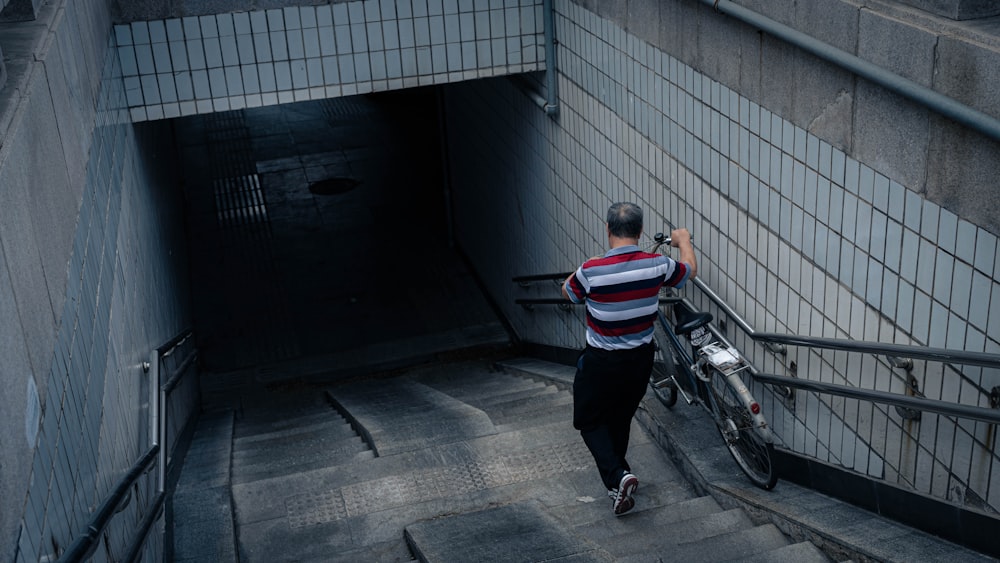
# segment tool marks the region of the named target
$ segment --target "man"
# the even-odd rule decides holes
[[[574,424],[594,457],[599,472],[613,502],[613,514],[620,515],[632,509],[635,503],[633,496],[639,480],[632,474],[626,457],[631,421],[646,389],[654,360],[653,325],[658,307],[659,291],[663,285],[679,287],[696,275],[697,266],[689,231],[683,228],[671,231],[671,246],[679,249],[679,260],[639,250],[638,243],[643,227],[642,210],[634,203],[614,203],[608,210],[606,226],[610,250],[602,257],[590,258],[566,279],[562,287],[563,296],[575,303],[587,302],[587,346],[579,357],[574,383]]]

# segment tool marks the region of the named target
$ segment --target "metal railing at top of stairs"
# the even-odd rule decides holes
[[[160,461],[158,469],[158,491],[165,491],[168,459],[170,446],[167,434],[168,423],[166,410],[168,396],[177,386],[197,359],[197,350],[192,348],[188,354],[174,366],[171,373],[163,374],[164,362],[176,354],[186,344],[193,341],[193,331],[186,329],[163,345],[153,350],[149,364],[151,371],[151,395],[149,399],[151,407],[151,441],[162,446],[160,453]],[[168,379],[162,380],[165,374]]]
[[[144,371],[151,372],[150,408],[152,421],[150,447],[133,465],[93,514],[82,532],[59,558],[60,563],[74,563],[89,558],[100,542],[100,538],[110,523],[112,517],[134,497],[129,492],[141,476],[152,470],[154,465],[158,465],[156,493],[131,539],[123,561],[134,562],[138,560],[145,541],[164,504],[166,494],[165,490],[166,466],[168,454],[166,423],[166,397],[177,386],[197,357],[197,350],[193,349],[173,370],[166,382],[160,382],[162,361],[173,356],[185,343],[193,342],[193,331],[186,329],[152,352],[150,362],[142,364]]]
[[[995,354],[919,346],[758,332],[699,278],[693,278],[692,282],[705,296],[715,304],[754,341],[766,345],[781,345],[781,349],[769,346],[774,353],[784,353],[783,345],[790,345],[887,356],[895,367],[905,367],[908,358],[993,368],[1000,368],[1000,354]],[[991,409],[940,400],[800,379],[795,377],[761,373],[754,368],[749,370],[752,377],[761,383],[835,395],[889,405],[902,409],[929,412],[998,424],[1000,419],[1000,388],[994,388],[990,394]],[[533,283],[548,281],[561,282],[573,272],[556,273],[513,277],[511,281],[524,287]],[[533,305],[556,304],[566,306],[573,304],[562,298],[517,298],[514,303],[529,308]],[[660,298],[661,304],[685,300],[678,297]],[[716,336],[726,340],[714,329]]]

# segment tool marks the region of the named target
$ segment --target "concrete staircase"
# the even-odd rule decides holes
[[[272,478],[357,461],[372,459],[375,455],[364,440],[357,434],[348,421],[338,414],[322,395],[309,390],[274,397],[274,403],[262,405],[267,407],[248,410],[244,418],[236,425],[233,440],[233,459],[232,478],[234,483],[251,482],[261,478]]]
[[[828,561],[814,545],[790,541],[771,524],[757,526],[742,509],[726,510],[709,497],[699,496],[639,425],[634,425],[630,461],[640,480],[636,510],[616,519],[590,456],[571,422],[572,398],[566,378],[529,376],[526,372],[503,370],[485,360],[419,367],[395,375],[335,385],[302,385],[287,389],[272,389],[245,398],[232,424],[231,475],[234,526],[240,561],[546,561],[633,561],[690,560]]]

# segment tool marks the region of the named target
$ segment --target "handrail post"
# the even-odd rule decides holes
[[[158,492],[164,492],[166,487],[166,478],[168,457],[167,430],[166,417],[167,419],[166,408],[166,391],[158,386],[157,389],[158,400],[163,411],[160,417],[160,424],[158,430],[158,442],[161,446],[160,448],[158,472]]]
[[[165,441],[165,426],[161,412],[161,408],[166,406],[162,402],[163,398],[160,382],[160,367],[161,361],[159,349],[155,349],[151,352],[150,367],[150,395],[149,399],[151,415],[150,434],[151,446],[159,446],[158,461],[159,465],[158,469],[157,490],[160,492],[164,491],[165,483],[165,475],[164,466],[166,458],[164,445]]]

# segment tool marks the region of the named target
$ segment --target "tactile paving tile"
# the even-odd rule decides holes
[[[357,483],[338,489],[315,494],[309,493],[296,495],[285,500],[290,528],[295,528],[324,523],[352,516],[358,516],[381,510],[452,496],[469,494],[479,491],[524,481],[545,478],[562,473],[589,469],[593,462],[588,450],[580,442],[543,447],[524,453],[508,456],[501,456],[493,460],[466,463]]]
[[[505,460],[511,473],[523,476],[523,480],[550,475],[554,473],[584,469],[592,465],[593,460],[589,451],[577,444],[562,444],[541,450],[537,450],[509,457]]]
[[[325,491],[327,492],[302,494],[288,497],[285,502],[290,528],[298,528],[323,523],[345,518],[347,513],[340,490]]]

